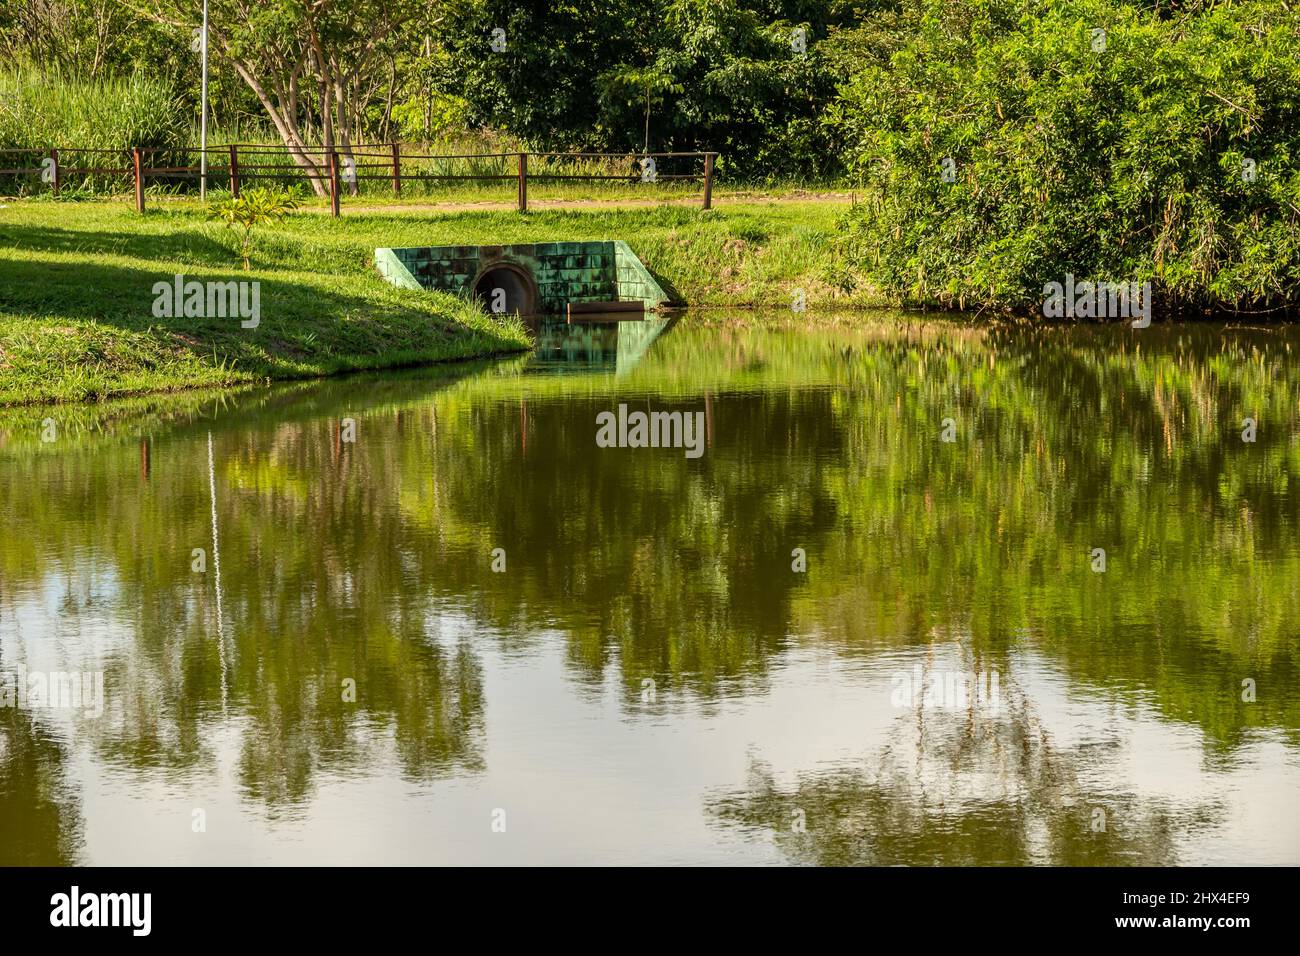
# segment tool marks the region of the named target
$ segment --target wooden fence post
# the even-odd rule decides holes
[[[338,156],[336,151],[332,147],[328,153],[328,161],[331,201],[331,212],[333,217],[339,217],[340,209]]]
[[[141,213],[145,212],[144,184],[143,179],[141,150],[137,147],[132,148],[135,195],[137,212]]]
[[[55,198],[58,198],[60,193],[60,180],[59,157],[59,152],[57,148],[50,149],[50,158],[53,164],[52,175],[53,175],[52,182],[53,194]]]
[[[705,156],[704,175],[704,184],[703,209],[707,210],[711,209],[712,199],[713,170],[714,162],[714,154],[706,152]]]
[[[521,213],[527,213],[527,153],[520,152],[518,155],[518,211]]]
[[[237,145],[232,143],[229,147],[229,164],[230,186],[232,197],[238,199],[240,186],[239,179]]]
[[[395,142],[391,144],[392,164],[392,181],[394,196],[401,196],[400,146]]]

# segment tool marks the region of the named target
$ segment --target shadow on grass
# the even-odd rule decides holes
[[[463,326],[436,300],[417,302],[410,296],[396,296],[375,277],[360,277],[356,294],[314,283],[296,283],[230,268],[203,268],[185,275],[187,282],[257,282],[257,327],[243,329],[240,318],[253,318],[248,313],[224,316],[155,316],[156,286],[174,284],[174,267],[143,268],[105,263],[91,258],[81,262],[11,259],[4,264],[5,280],[0,286],[0,311],[32,317],[32,332],[62,326],[63,335],[78,335],[77,326],[92,323],[156,337],[162,334],[179,359],[188,350],[206,364],[233,363],[244,372],[271,377],[288,377],[470,357],[520,350],[521,346],[505,329]],[[74,343],[64,343],[60,350],[68,361],[78,361]],[[87,360],[103,361],[103,353],[87,354]],[[50,242],[49,230],[34,230]],[[254,305],[251,288],[244,303]]]
[[[47,252],[89,255],[119,255],[148,259],[194,261],[215,267],[239,267],[235,244],[226,245],[203,233],[189,229],[163,233],[67,229],[53,226],[31,226],[0,221],[0,248],[11,247],[23,252]]]
[[[679,289],[663,274],[647,265],[646,269],[659,286],[669,297],[666,305],[676,308],[686,307],[688,304]]]

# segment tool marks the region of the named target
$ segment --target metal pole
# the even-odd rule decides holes
[[[208,57],[208,0],[203,0],[203,20],[201,44],[202,64],[201,119],[201,199],[206,201],[206,193],[208,169],[207,144]]]
[[[219,549],[214,456],[212,434],[209,430],[207,437],[208,443],[209,487],[210,491],[213,559],[215,578],[215,599],[217,619],[223,712],[227,705],[227,666],[224,645],[224,633],[222,611],[222,592],[220,570]]]

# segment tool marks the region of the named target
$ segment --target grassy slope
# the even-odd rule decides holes
[[[707,213],[679,208],[545,212],[522,217],[512,212],[360,215],[337,220],[305,213],[261,232],[251,274],[238,269],[233,234],[205,218],[195,204],[173,204],[140,217],[122,203],[35,203],[0,208],[0,404],[35,401],[78,400],[183,387],[220,386],[488,354],[524,347],[522,330],[496,323],[453,297],[393,289],[378,279],[370,265],[375,246],[532,242],[571,239],[626,238],[673,294],[689,304],[788,305],[794,289],[803,288],[810,304],[862,302],[837,292],[826,280],[834,275],[833,226],[841,207],[829,204],[747,204]],[[250,332],[231,319],[154,319],[152,285],[178,273],[200,280],[257,279],[261,284],[261,326]]]

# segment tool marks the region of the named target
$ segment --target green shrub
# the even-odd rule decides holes
[[[1300,294],[1300,16],[1273,2],[1211,2],[1176,14],[1105,0],[907,0],[902,12],[885,15],[900,32],[848,82],[832,120],[851,144],[851,161],[866,200],[850,215],[850,250],[863,274],[887,293],[905,302],[1031,309],[1041,306],[1044,285],[1070,274],[1092,280],[1152,282],[1157,310],[1297,308]],[[954,182],[942,176],[945,157],[955,161]],[[1245,159],[1255,161],[1255,181],[1242,175]],[[1104,50],[1095,49],[1094,29],[1105,30]],[[880,23],[868,23],[863,34],[880,33]]]
[[[301,191],[295,187],[290,189],[250,188],[238,197],[229,197],[209,204],[208,219],[222,221],[227,228],[242,230],[239,243],[239,253],[246,271],[251,268],[250,259],[252,248],[252,231],[254,227],[280,221],[302,205]]]

